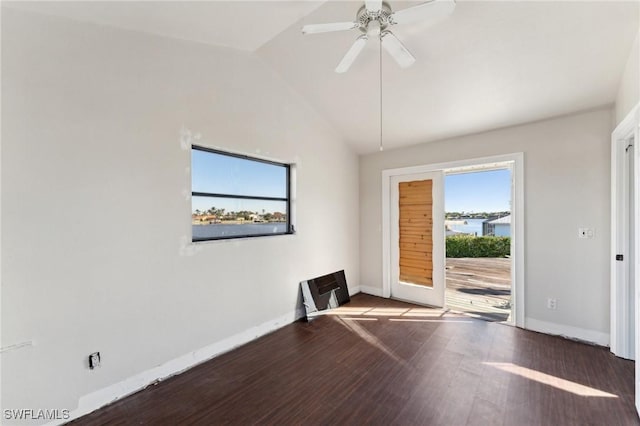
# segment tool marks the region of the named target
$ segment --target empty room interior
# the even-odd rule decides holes
[[[268,1],[28,2],[1,2],[0,411],[2,425],[115,424],[410,424],[440,425],[639,424],[640,384],[634,365],[640,346],[638,267],[640,258],[638,137],[640,126],[640,1]],[[447,249],[443,195],[444,174],[508,169],[510,228],[501,257],[509,260],[501,288],[510,294],[508,320],[491,322],[448,309],[445,304]]]

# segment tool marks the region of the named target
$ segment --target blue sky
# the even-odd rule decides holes
[[[198,192],[275,197],[286,197],[286,168],[256,161],[249,161],[239,158],[216,154],[198,150],[192,150],[192,191]],[[276,212],[286,213],[286,203],[275,201],[245,200],[203,197],[192,197],[192,211],[198,210],[205,211],[213,207],[230,211]]]
[[[509,169],[497,170],[459,174],[445,175],[445,212],[487,212],[510,211],[510,196],[511,178]]]

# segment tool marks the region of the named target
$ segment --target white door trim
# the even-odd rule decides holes
[[[390,197],[391,177],[412,174],[466,167],[480,166],[494,163],[513,162],[512,219],[512,249],[513,267],[511,272],[513,285],[512,303],[512,309],[515,319],[515,325],[519,327],[525,327],[524,290],[524,185],[524,154],[521,152],[502,155],[423,165],[383,170],[382,175],[382,297],[390,298],[391,268],[390,237]]]
[[[622,262],[616,261],[615,257],[628,242],[628,235],[623,229],[623,209],[625,205],[622,199],[622,194],[625,176],[625,158],[623,151],[629,138],[634,137],[635,171],[633,178],[636,210],[638,205],[639,171],[638,150],[640,118],[640,104],[635,107],[615,129],[612,134],[611,141],[611,252],[610,256],[611,290],[610,310],[611,314],[610,347],[612,353],[623,358],[637,358],[638,354],[637,346],[632,349],[630,342],[630,322],[635,320],[636,338],[636,346],[638,341],[638,316],[634,319],[628,308],[629,289],[632,284],[636,290],[635,311],[638,312],[638,295],[639,283],[637,273],[635,283],[629,283],[626,271],[627,262],[634,262],[638,266],[638,247],[640,236],[636,225],[634,238],[635,244],[635,259],[626,259]],[[636,393],[636,405],[638,405],[638,393]]]

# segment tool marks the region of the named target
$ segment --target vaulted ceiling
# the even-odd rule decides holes
[[[386,149],[503,127],[583,110],[614,102],[623,69],[639,27],[640,3],[636,1],[459,1],[451,18],[432,26],[426,26],[420,23],[394,26],[392,30],[418,60],[411,68],[400,69],[386,53],[382,53],[382,78],[380,82],[379,45],[371,39],[347,74],[335,74],[334,68],[359,34],[357,30],[303,36],[299,30],[306,24],[353,20],[363,2],[343,1],[215,1],[211,2],[22,2],[15,7],[91,22],[254,52],[270,65],[322,115],[333,125],[338,133],[360,154],[377,150],[380,137],[380,88],[382,92],[382,137]],[[398,10],[421,3],[390,1],[391,8]]]

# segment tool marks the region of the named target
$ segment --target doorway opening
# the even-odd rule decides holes
[[[479,226],[476,222],[475,238],[483,244],[481,233],[490,234],[502,233],[504,222],[510,221],[509,231],[510,237],[502,239],[502,255],[490,255],[499,260],[486,263],[502,264],[507,276],[502,282],[492,278],[488,281],[493,286],[482,288],[468,288],[464,291],[458,291],[458,295],[471,296],[502,296],[500,301],[495,302],[491,307],[500,310],[485,318],[495,321],[501,321],[524,328],[524,190],[523,153],[515,153],[496,156],[384,170],[382,174],[382,263],[383,269],[382,296],[396,298],[414,303],[437,307],[447,307],[445,296],[447,284],[445,276],[446,257],[456,257],[446,255],[444,181],[446,176],[494,171],[506,171],[510,206],[498,211],[510,213],[510,218],[505,219],[505,215],[493,218],[497,222],[483,220]],[[479,271],[475,265],[476,282],[480,276],[486,281],[486,271]],[[475,309],[466,309],[467,314],[479,316],[481,310]],[[460,275],[469,274],[458,264],[456,272]],[[430,189],[426,192],[422,190],[423,186]]]
[[[450,310],[486,320],[512,323],[511,311],[512,301],[512,259],[511,252],[512,230],[511,224],[512,174],[512,162],[507,163],[478,165],[471,168],[458,168],[445,170],[444,176],[445,208],[446,285],[445,298],[445,305]]]

